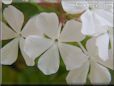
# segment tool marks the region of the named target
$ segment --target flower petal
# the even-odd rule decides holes
[[[110,73],[107,68],[104,67],[99,64],[95,63],[92,62],[91,64],[91,68],[89,76],[89,78],[92,84],[109,84],[111,80],[111,76]]]
[[[82,27],[82,28],[81,32],[85,35],[91,35],[95,34],[95,25],[92,13],[90,10],[87,10],[86,12],[81,15]]]
[[[113,70],[114,70],[114,63],[113,52],[111,48],[109,51],[109,58],[105,61],[101,60],[103,59],[97,58],[97,60],[98,62],[103,65]]]
[[[16,37],[16,33],[8,27],[5,23],[1,22],[2,26],[1,30],[2,32],[1,31],[2,36],[2,40],[12,39],[12,38]]]
[[[46,51],[40,58],[38,62],[38,68],[46,75],[48,75],[56,73],[59,68],[59,62],[60,64],[59,59],[59,54],[58,50],[57,45],[54,45]]]
[[[87,41],[86,46],[88,53],[90,57],[98,57],[98,49],[96,45],[96,37],[93,37]]]
[[[20,49],[23,56],[28,67],[29,66],[33,66],[35,64],[34,60],[27,55],[24,51],[24,45],[25,39],[21,38],[20,39]]]
[[[87,61],[87,57],[81,50],[81,49],[75,46],[70,45],[62,43],[59,45],[60,52],[63,60],[66,66],[67,71],[68,70],[71,70],[75,68],[79,68],[83,63]]]
[[[51,40],[38,36],[33,36],[35,35],[31,36],[33,35],[29,36],[25,39],[24,50],[27,55],[34,60],[35,58],[39,56],[50,47],[52,43]]]
[[[43,34],[41,30],[43,28],[39,28],[39,26],[37,22],[37,19],[38,15],[37,15],[33,17],[29,19],[29,20],[23,29],[22,32],[21,32],[24,37],[26,37],[30,35],[42,35]]]
[[[18,38],[17,38],[13,40],[4,46],[1,50],[1,64],[8,65],[10,65],[15,62],[18,56]]]
[[[82,14],[81,18],[82,24],[82,31],[81,32],[86,35],[90,35],[95,36],[93,35],[98,35],[107,31],[107,29],[108,28],[104,27],[103,22],[101,22],[95,12],[97,11],[95,11],[87,10],[86,12]]]
[[[78,42],[84,39],[85,36],[81,33],[81,23],[77,21],[73,20],[71,20],[67,22],[64,27],[62,33],[61,31],[60,40],[63,42],[74,42],[74,41]]]
[[[102,27],[104,25],[105,26],[109,26],[113,27],[113,13],[103,10],[95,10],[95,12],[94,12],[98,19],[102,24]]]
[[[61,3],[64,10],[65,11],[70,14],[75,14],[80,13],[86,10],[87,8],[88,10],[88,5],[87,1],[83,0],[83,2],[78,1],[74,0],[62,0]]]
[[[103,60],[105,61],[109,58],[108,54],[109,42],[109,37],[108,33],[106,33],[100,36],[96,39],[96,45],[98,48],[99,57]]]
[[[87,76],[89,69],[89,62],[87,61],[86,63],[79,68],[72,70],[68,73],[66,80],[68,84],[85,84],[86,82]]]
[[[8,6],[8,7],[4,9],[3,14],[5,19],[8,23],[16,32],[20,32],[24,21],[24,17],[23,13],[13,6],[11,5]]]
[[[57,15],[54,13],[40,13],[37,19],[37,23],[39,28],[43,30],[44,34],[50,37],[56,37],[57,35],[58,30],[59,26],[59,21]]]
[[[5,4],[11,4],[12,2],[12,0],[3,0],[1,1]]]

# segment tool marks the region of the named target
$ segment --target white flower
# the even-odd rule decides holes
[[[83,14],[82,14],[81,18],[82,22],[82,33],[86,35],[97,36],[99,37],[96,39],[96,44],[98,48],[99,52],[100,59],[101,57],[103,60],[107,60],[109,56],[108,55],[108,50],[110,38],[110,33],[108,32],[112,31],[113,33],[113,14],[110,12],[104,10],[98,9],[100,10],[91,11],[89,10],[87,11]]]
[[[12,2],[12,0],[3,0],[1,1],[5,4],[11,4]]]
[[[24,17],[23,13],[17,9],[13,6],[9,5],[11,6],[8,6],[8,7],[4,9],[3,14],[4,18],[7,22],[10,27],[8,27],[5,23],[1,22],[2,26],[1,30],[2,32],[2,40],[5,40],[15,38],[12,40],[1,49],[1,64],[4,64],[9,65],[15,62],[18,56],[18,47],[20,47],[21,52],[26,62],[26,64],[31,66],[34,65],[34,60],[28,57],[23,50],[24,40],[25,40],[24,37],[28,37],[26,36],[34,34],[39,34],[39,32],[35,24],[36,24],[35,22],[36,17],[31,18],[27,23],[23,29],[22,31],[21,28],[23,27]]]
[[[82,24],[82,33],[86,35],[89,35],[94,36],[98,35],[107,31],[108,30],[104,27],[110,26],[108,27],[113,27],[113,14],[112,13],[101,9],[96,9],[98,10],[92,10],[94,11],[88,10],[82,14],[81,18]]]
[[[106,84],[110,83],[111,79],[111,77],[110,73],[106,67],[113,69],[113,56],[112,51],[109,51],[110,54],[108,55],[111,55],[109,59],[106,61],[101,60],[98,56],[97,54],[97,50],[95,44],[96,39],[94,38],[90,39],[87,43],[86,48],[87,48],[87,52],[86,50],[83,50],[87,53],[85,53],[88,57],[88,61],[82,66],[80,68],[74,69],[69,72],[67,77],[66,80],[68,84],[85,84],[87,79],[87,77],[88,77],[91,83],[94,84]]]
[[[112,11],[108,11],[113,8],[113,4],[111,3],[110,2],[111,6],[112,7],[107,6],[109,5],[102,1],[88,1],[88,2],[84,0],[85,1],[68,0],[70,1],[66,0],[62,0],[62,5],[64,10],[69,13],[74,14],[78,13],[82,13],[81,18],[82,24],[82,28],[81,32],[85,35],[97,36],[100,35],[97,40],[96,46],[97,45],[98,47],[100,59],[101,57],[104,60],[108,59],[109,56],[108,55],[109,38],[109,34],[106,33],[110,30],[106,28],[108,27],[111,27],[112,30],[113,28],[112,29],[113,25],[113,13]],[[105,34],[103,35],[100,34]]]
[[[60,61],[58,60],[60,60],[59,56],[60,58],[59,51],[60,53],[62,58],[66,66],[67,70],[68,70],[79,67],[87,60],[86,56],[82,53],[81,49],[72,45],[65,43],[68,42],[73,42],[77,41],[77,42],[81,41],[84,37],[81,33],[80,28],[81,30],[81,23],[77,21],[73,20],[68,21],[65,25],[61,33],[61,24],[59,24],[59,21],[57,15],[54,13],[41,13],[38,18],[37,20],[37,24],[40,29],[42,29],[44,36],[29,36],[25,41],[25,45],[24,49],[28,56],[30,57],[33,59],[36,59],[39,55],[40,57],[38,61],[38,67],[43,73],[47,75],[51,74],[56,73],[59,67]],[[34,58],[32,58],[32,57],[36,57]]]
[[[82,33],[86,35],[93,35],[102,33],[105,29],[101,27],[105,26],[109,26],[113,27],[113,13],[109,11],[105,10],[106,8],[106,6],[108,7],[107,4],[104,2],[96,1],[98,2],[92,1],[88,1],[88,2],[85,0],[81,1],[71,0],[62,0],[62,6],[65,11],[71,14],[82,13],[81,17],[82,25]],[[112,6],[109,8],[106,9],[112,9],[113,6]],[[111,3],[110,3],[110,4],[114,5]],[[103,6],[105,5],[105,7]],[[103,8],[104,7],[104,10]]]

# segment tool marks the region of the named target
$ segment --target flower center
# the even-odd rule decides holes
[[[17,37],[22,37],[22,35],[20,31],[18,34],[17,32]]]
[[[58,42],[58,39],[53,40],[56,42]]]

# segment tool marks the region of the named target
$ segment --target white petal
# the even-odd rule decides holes
[[[22,33],[23,36],[26,37],[30,35],[42,35],[42,31],[40,30],[43,28],[39,28],[39,26],[37,22],[37,18],[38,16],[39,15],[35,16],[29,19],[29,20],[23,29],[21,33]]]
[[[46,75],[48,75],[56,73],[59,68],[59,62],[60,64],[59,59],[59,54],[58,49],[56,45],[54,45],[46,51],[40,58],[38,62],[38,68]]]
[[[87,1],[83,0],[83,2],[78,1],[74,0],[62,0],[61,3],[64,10],[65,11],[70,14],[73,14],[80,13],[86,10],[87,8],[88,10],[88,5]]]
[[[38,36],[29,36],[25,39],[24,50],[25,52],[28,56],[34,60],[35,58],[39,56],[51,46],[51,40]]]
[[[15,62],[18,56],[18,39],[17,38],[13,40],[4,46],[1,50],[1,64],[8,65],[10,65]]]
[[[67,71],[68,70],[72,70],[72,69],[80,67],[86,60],[87,62],[87,57],[81,50],[81,49],[75,46],[70,45],[62,43],[59,45],[60,52],[63,60],[66,66]]]
[[[107,26],[111,26],[112,28],[113,24],[113,20],[112,13],[102,10],[94,10],[90,11],[92,10],[87,10],[86,12],[82,14],[81,18],[82,22],[82,33],[86,35],[98,35],[107,31]]]
[[[90,57],[98,57],[98,49],[96,45],[96,38],[94,37],[90,39],[89,39],[86,44],[86,46],[88,53]]]
[[[109,41],[109,37],[108,33],[106,33],[100,36],[96,39],[96,45],[98,48],[99,57],[103,60],[105,61],[106,60],[110,57],[108,55]]]
[[[109,50],[109,58],[105,61],[103,61],[103,60],[99,58],[97,59],[99,63],[113,70],[114,70],[114,64],[113,51],[111,50]]]
[[[81,33],[81,23],[77,21],[73,20],[71,20],[67,22],[64,27],[62,33],[61,31],[60,40],[63,42],[74,42],[74,41],[78,42],[84,39],[85,36]]]
[[[92,84],[109,84],[111,80],[111,76],[110,73],[107,68],[104,67],[99,64],[95,63],[92,62],[91,68],[90,71],[89,78]]]
[[[39,28],[43,30],[44,34],[50,37],[55,37],[57,34],[59,25],[59,21],[57,15],[54,13],[43,13],[39,14],[39,15],[37,19],[37,23]]]
[[[86,35],[91,35],[95,34],[95,25],[92,13],[91,11],[87,10],[86,12],[81,15],[82,27],[82,28],[81,32]]]
[[[86,35],[90,35],[95,36],[93,35],[98,35],[107,31],[107,28],[102,27],[105,25],[101,24],[104,22],[99,21],[99,20],[96,14],[95,15],[95,11],[87,10],[86,12],[82,14],[81,18],[82,24],[82,28],[81,32]]]
[[[68,73],[66,80],[68,84],[85,84],[86,82],[87,76],[89,69],[89,62],[87,61],[86,63],[79,68],[72,70]]]
[[[103,10],[95,10],[95,12],[94,12],[98,19],[102,24],[103,27],[103,25],[106,26],[107,25],[113,27],[113,13]]]
[[[16,33],[8,27],[5,23],[1,22],[2,26],[1,29],[2,33],[1,31],[2,36],[2,40],[12,39],[12,38],[16,37]]]
[[[28,66],[33,66],[35,64],[33,59],[28,56],[24,51],[24,45],[25,39],[21,38],[20,39],[20,49],[24,59],[25,59],[25,61]]]
[[[13,6],[11,5],[9,6],[8,7],[4,9],[3,13],[4,17],[8,23],[16,32],[20,32],[21,31],[21,27],[22,27],[24,21],[24,17],[23,13]]]
[[[5,4],[11,4],[12,2],[12,0],[3,0],[1,1]]]

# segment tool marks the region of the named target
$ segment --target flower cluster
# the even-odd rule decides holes
[[[1,30],[2,36],[2,40],[13,39],[9,43],[2,47],[0,51],[2,55],[1,60],[1,64],[5,65],[9,65],[13,64],[16,60],[18,56],[18,48],[20,48],[23,58],[24,56],[25,61],[28,66],[34,66],[35,64],[35,60],[39,57],[38,61],[37,66],[45,75],[48,75],[56,73],[58,71],[60,63],[60,57],[61,57],[66,67],[66,68],[69,72],[67,77],[66,78],[67,83],[70,84],[85,84],[88,77],[90,81],[93,84],[106,84],[110,83],[111,79],[111,76],[109,71],[108,68],[113,69],[113,53],[112,55],[113,49],[113,15],[112,8],[102,9],[104,8],[96,7],[91,7],[90,2],[84,1],[82,2],[74,0],[61,0],[61,4],[65,12],[70,15],[81,14],[78,21],[74,18],[67,21],[63,23],[60,22],[58,17],[57,14],[53,13],[48,13],[44,12],[40,13],[29,19],[25,26],[23,25],[24,21],[24,14],[16,8],[14,6],[10,5],[3,10],[3,16],[6,22],[1,21],[2,26]],[[85,40],[86,36],[90,36],[90,40],[89,38],[84,46],[81,41]],[[77,43],[77,47],[69,43],[73,42]],[[99,3],[100,6],[103,3]]]

